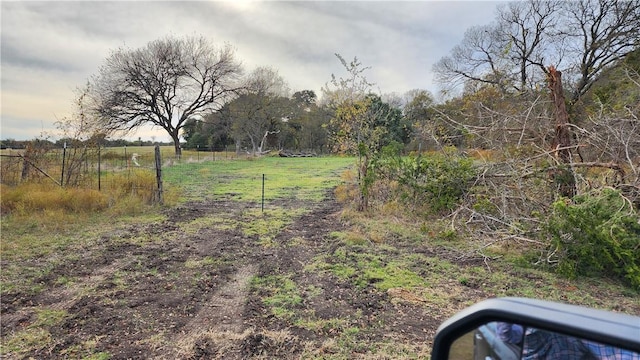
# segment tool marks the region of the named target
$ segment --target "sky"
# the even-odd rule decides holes
[[[56,122],[72,115],[76,90],[97,74],[101,65],[112,51],[122,47],[133,49],[145,46],[148,42],[168,36],[204,36],[217,46],[231,44],[246,73],[260,66],[267,66],[277,70],[288,83],[292,91],[313,90],[320,96],[321,89],[334,74],[338,77],[347,75],[335,55],[339,54],[348,61],[356,57],[363,65],[371,68],[364,74],[379,94],[395,93],[401,94],[413,89],[426,89],[437,95],[438,87],[433,81],[432,66],[462,40],[465,31],[472,26],[488,24],[494,19],[497,1],[257,1],[220,1],[1,1],[0,62],[0,139],[28,140],[44,136],[54,139],[61,137]],[[160,128],[143,127],[126,138],[167,141],[169,137]]]

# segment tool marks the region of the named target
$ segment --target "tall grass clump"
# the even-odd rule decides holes
[[[110,176],[105,181],[101,190],[76,187],[61,187],[50,182],[29,182],[14,186],[1,185],[1,206],[3,215],[31,215],[53,210],[76,214],[84,214],[105,211],[117,206],[121,202],[129,202],[133,201],[141,206],[152,204],[155,196],[156,181],[153,173],[145,171],[136,171],[129,173],[121,173]]]
[[[155,197],[155,190],[157,186],[155,175],[153,172],[141,170],[136,170],[119,174],[112,177],[110,177],[106,184],[106,191],[115,202],[123,199],[130,198],[139,200],[143,204],[152,204]]]
[[[105,228],[106,223],[123,216],[139,215],[151,210],[154,197],[155,176],[144,173],[139,174],[129,173],[117,173],[105,179],[101,190],[73,187],[61,187],[51,182],[25,182],[16,186],[0,185],[0,201],[2,212],[2,241],[0,246],[3,257],[7,258],[37,256],[62,248],[78,240],[90,237],[90,233],[95,230]],[[165,196],[165,203],[175,201],[176,196]]]
[[[3,215],[11,214],[20,215],[31,215],[37,212],[44,212],[54,210],[59,210],[72,213],[80,213],[101,211],[107,208],[109,203],[109,198],[107,194],[91,189],[67,188],[63,188],[54,184],[44,183],[24,183],[14,187],[3,185],[0,187],[1,191],[1,202]]]

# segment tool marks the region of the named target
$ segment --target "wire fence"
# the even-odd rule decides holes
[[[12,186],[27,182],[45,182],[54,183],[62,187],[72,187],[89,189],[150,194],[153,202],[162,202],[163,191],[178,189],[183,199],[194,201],[206,199],[230,199],[254,202],[264,207],[265,203],[295,199],[304,201],[323,198],[327,188],[336,184],[325,184],[327,168],[321,164],[330,158],[314,157],[286,158],[270,157],[255,161],[255,157],[245,153],[198,151],[184,151],[181,157],[176,157],[172,147],[157,148],[151,147],[120,147],[116,148],[76,149],[55,149],[39,152],[24,150],[4,150],[1,154],[1,184]]]
[[[82,147],[73,148],[35,149],[3,149],[0,153],[0,184],[14,186],[26,183],[44,183],[55,184],[62,187],[72,187],[86,189],[104,190],[119,186],[125,183],[133,183],[133,192],[138,182],[134,178],[146,178],[156,176],[158,168],[174,166],[184,164],[194,164],[228,160],[246,159],[249,155],[226,152],[194,151],[184,151],[181,157],[176,156],[173,147],[160,147],[159,164],[156,160],[155,147],[151,146],[141,147],[92,148]]]
[[[268,204],[276,202],[280,204],[290,201],[307,201],[311,202],[322,199],[330,189],[342,182],[340,175],[354,163],[352,159],[329,157],[305,157],[297,158],[263,157],[257,160],[253,157],[231,157],[227,160],[223,157],[212,160],[183,159],[182,163],[176,163],[172,166],[163,168],[163,179],[166,184],[177,186],[182,190],[182,198],[191,201],[200,201],[209,199],[222,200],[226,199]]]

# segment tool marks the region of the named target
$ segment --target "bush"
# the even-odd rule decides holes
[[[476,176],[472,159],[458,155],[449,149],[444,152],[426,156],[413,156],[402,159],[399,163],[400,168],[397,172],[398,182],[402,189],[401,197],[413,206],[426,205],[435,213],[451,210],[457,206],[472,184],[471,180]]]
[[[548,221],[547,232],[551,239],[551,244],[558,257],[556,272],[567,277],[600,275],[625,279],[633,288],[640,289],[640,226],[638,214],[631,204],[616,190],[605,188],[596,193],[575,196],[573,201],[562,199],[553,203],[553,211]]]

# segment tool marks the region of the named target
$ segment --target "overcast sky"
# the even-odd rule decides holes
[[[59,137],[54,122],[71,114],[76,88],[82,86],[98,69],[111,50],[121,47],[137,48],[164,36],[203,35],[217,45],[232,44],[247,73],[258,66],[270,66],[278,70],[293,91],[311,89],[320,94],[320,88],[331,79],[331,74],[344,75],[344,71],[334,54],[339,53],[348,61],[357,56],[363,65],[372,67],[365,75],[380,93],[401,93],[418,88],[438,92],[431,71],[434,64],[460,42],[466,29],[472,26],[486,24],[493,20],[498,2],[478,1],[320,1],[264,2],[224,1],[171,2],[167,1],[91,1],[1,2],[1,118],[0,139],[31,140],[45,132]],[[160,130],[145,128],[130,137],[166,141],[170,138]]]

